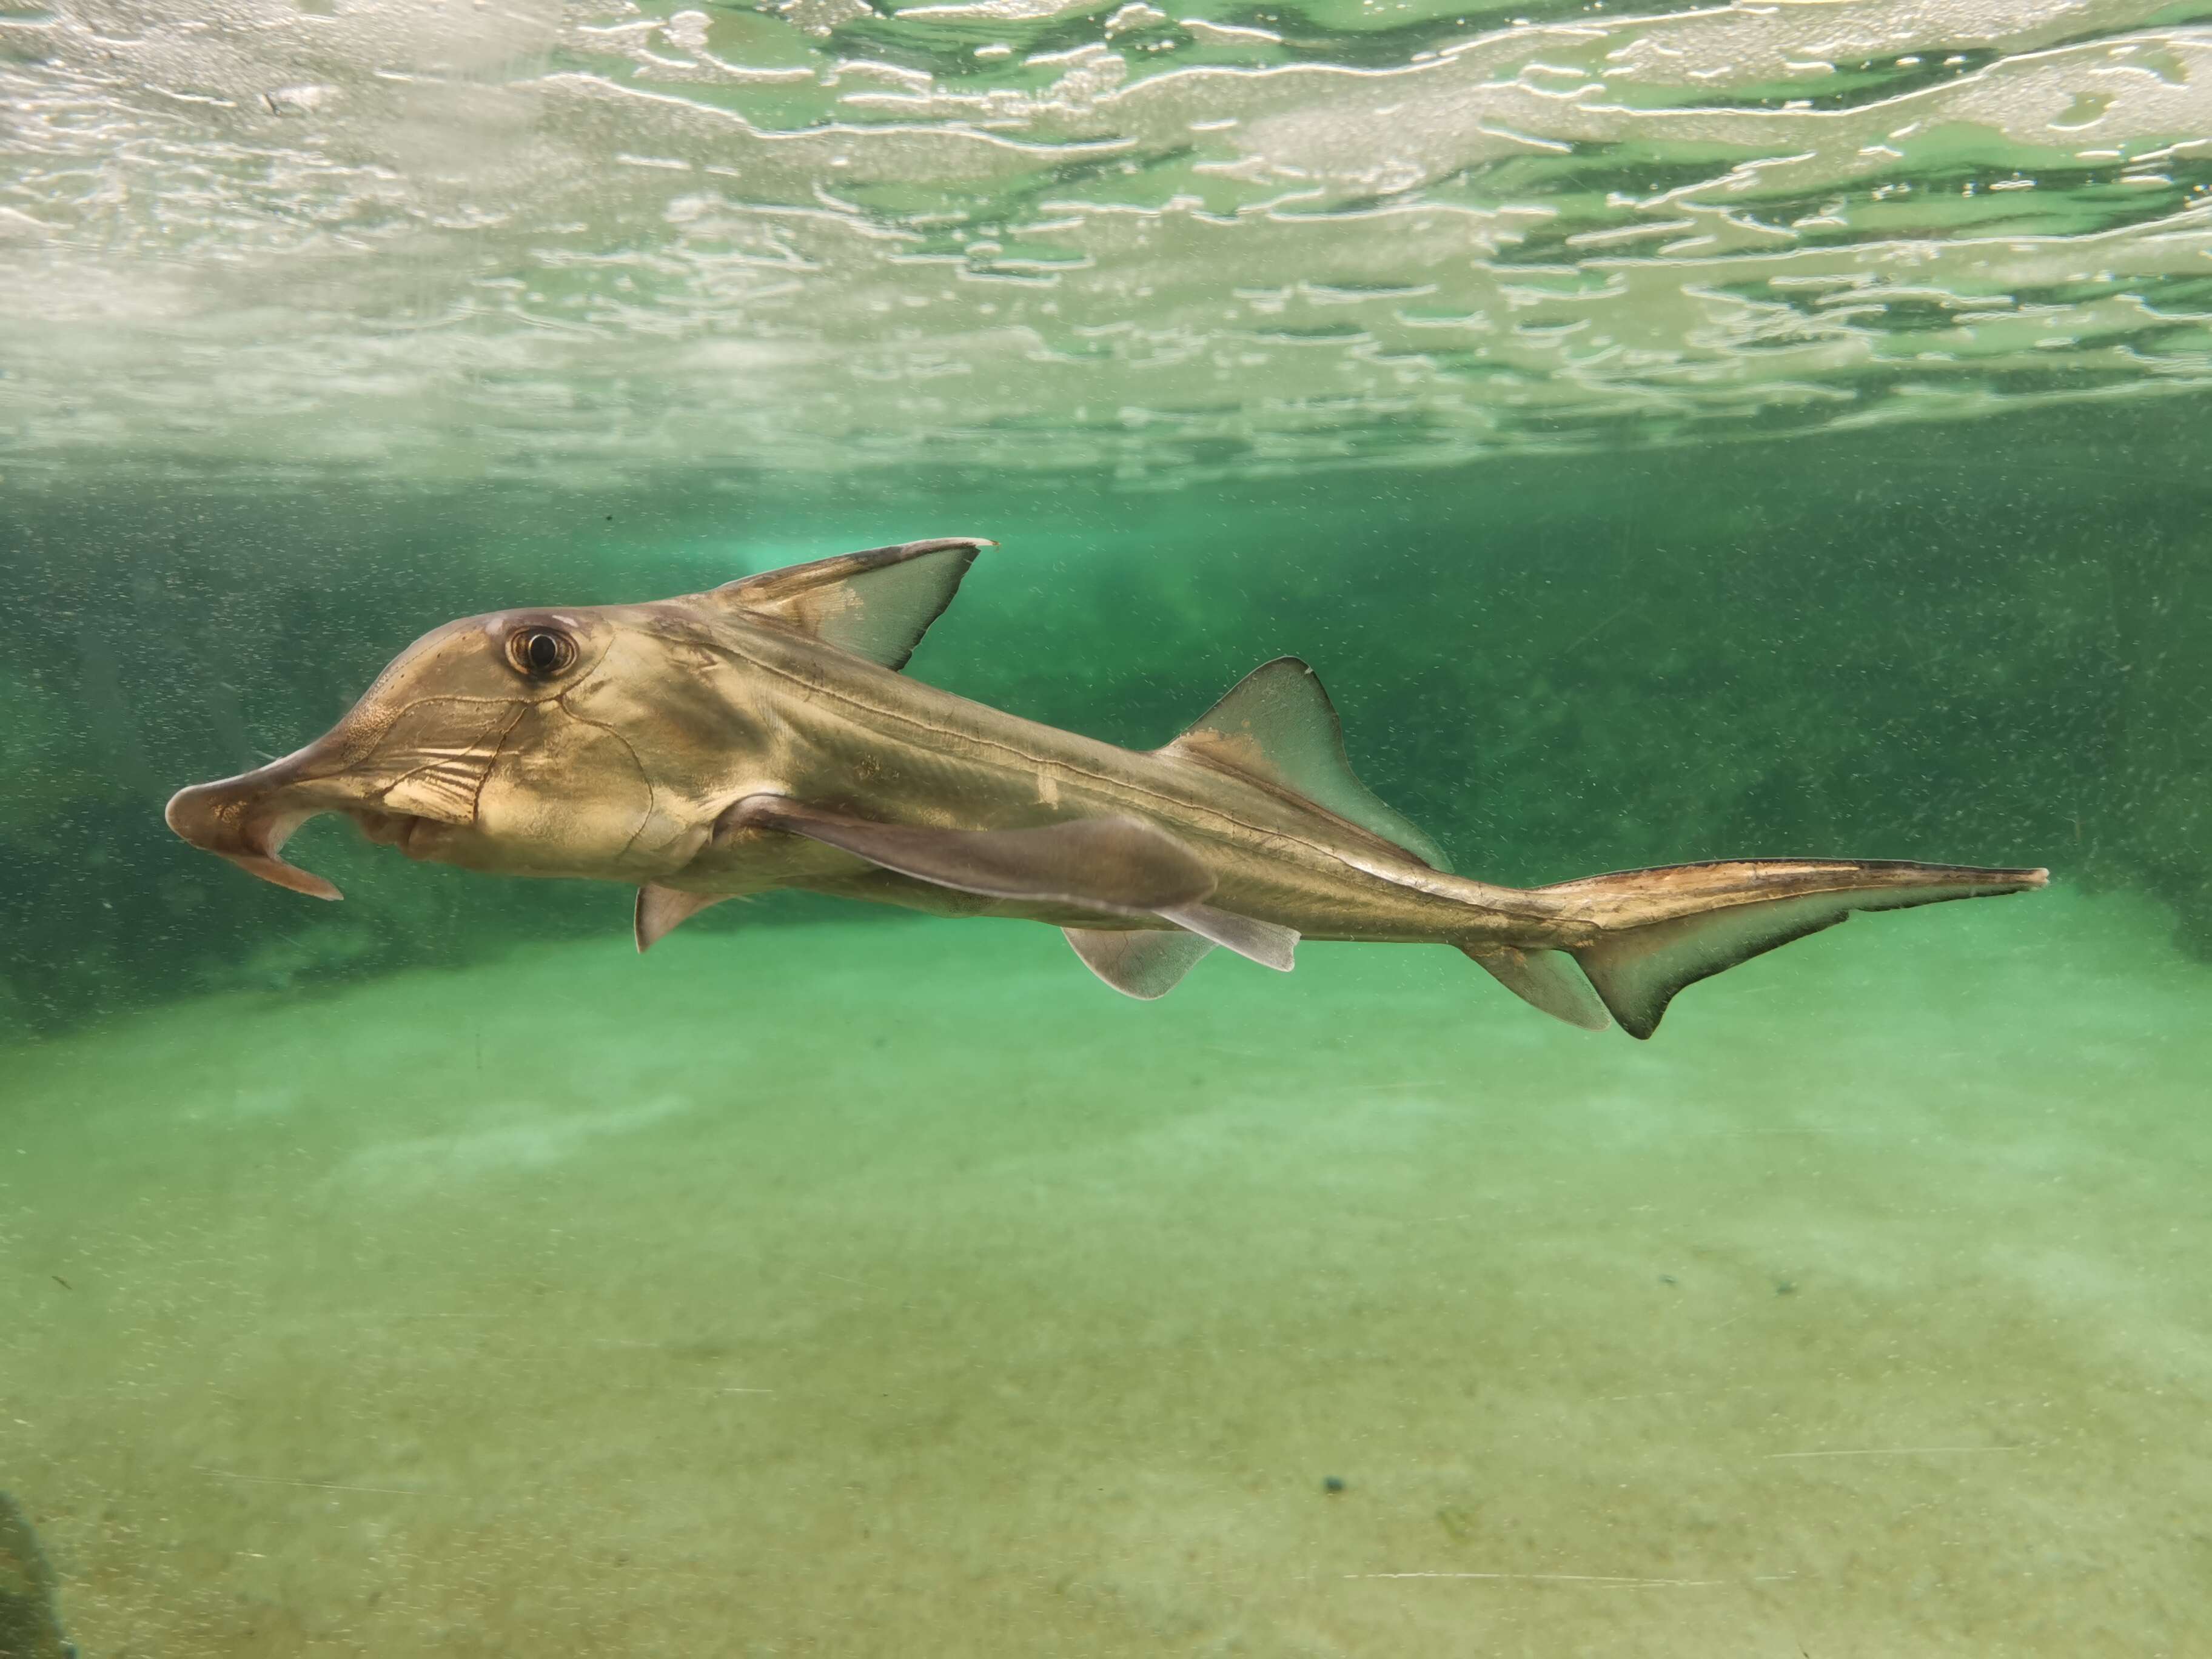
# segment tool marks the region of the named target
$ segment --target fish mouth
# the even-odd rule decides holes
[[[343,896],[335,884],[281,858],[281,848],[304,822],[338,805],[298,800],[289,787],[272,787],[266,776],[274,767],[182,789],[167,802],[163,816],[169,827],[190,845],[222,857],[247,873],[279,886],[317,898],[335,901]]]
[[[343,896],[334,884],[282,858],[282,848],[303,823],[326,812],[350,817],[371,841],[396,848],[416,861],[435,857],[451,829],[475,822],[474,789],[448,774],[436,788],[420,787],[421,771],[410,771],[382,786],[348,771],[319,771],[315,745],[253,772],[187,787],[171,798],[164,811],[165,821],[186,843],[223,858],[253,877],[310,896],[334,902]],[[404,798],[408,810],[397,810],[393,797]]]
[[[421,861],[434,856],[445,825],[420,815],[359,807],[345,810],[345,815],[352,819],[368,840],[377,844],[393,847],[411,860]]]

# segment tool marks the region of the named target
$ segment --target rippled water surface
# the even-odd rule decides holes
[[[985,468],[1111,463],[1150,480],[1960,415],[2035,401],[2156,394],[2212,380],[2212,9],[2196,0],[1875,0],[1707,6],[1239,5],[1176,15],[1139,0],[998,0],[880,9],[860,0],[698,7],[239,0],[204,7],[17,3],[0,14],[0,313],[6,313],[0,462],[17,481],[118,460],[148,472],[542,474],[593,482],[701,461],[838,470],[951,453]]]

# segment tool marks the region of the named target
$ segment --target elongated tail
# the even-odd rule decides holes
[[[1853,911],[1899,908],[1959,899],[1999,896],[2042,887],[2048,878],[2045,869],[1969,867],[1881,860],[1734,860],[1661,867],[1592,877],[1537,890],[1564,902],[1566,919],[1595,924],[1597,938],[1561,951],[1470,945],[1461,948],[1524,1000],[1571,1023],[1595,1027],[1605,1023],[1589,991],[1632,1036],[1650,1038],[1673,997],[1686,986],[1793,940],[1844,921]]]

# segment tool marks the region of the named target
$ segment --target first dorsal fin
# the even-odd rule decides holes
[[[903,667],[928,627],[948,606],[969,567],[981,550],[994,543],[975,538],[948,538],[913,542],[828,558],[741,579],[714,590],[716,597],[743,607],[759,619],[808,633],[824,643],[896,670]]]
[[[1242,680],[1193,726],[1160,751],[1234,771],[1297,794],[1413,855],[1434,870],[1449,869],[1443,850],[1415,825],[1367,791],[1351,769],[1336,712],[1309,665],[1286,655],[1265,664]]]

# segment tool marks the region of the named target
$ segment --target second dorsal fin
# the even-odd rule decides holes
[[[1449,869],[1442,849],[1414,824],[1370,793],[1351,770],[1338,715],[1310,667],[1297,657],[1285,656],[1264,664],[1237,684],[1194,724],[1161,751],[1240,773],[1298,795],[1405,851],[1435,870]]]

